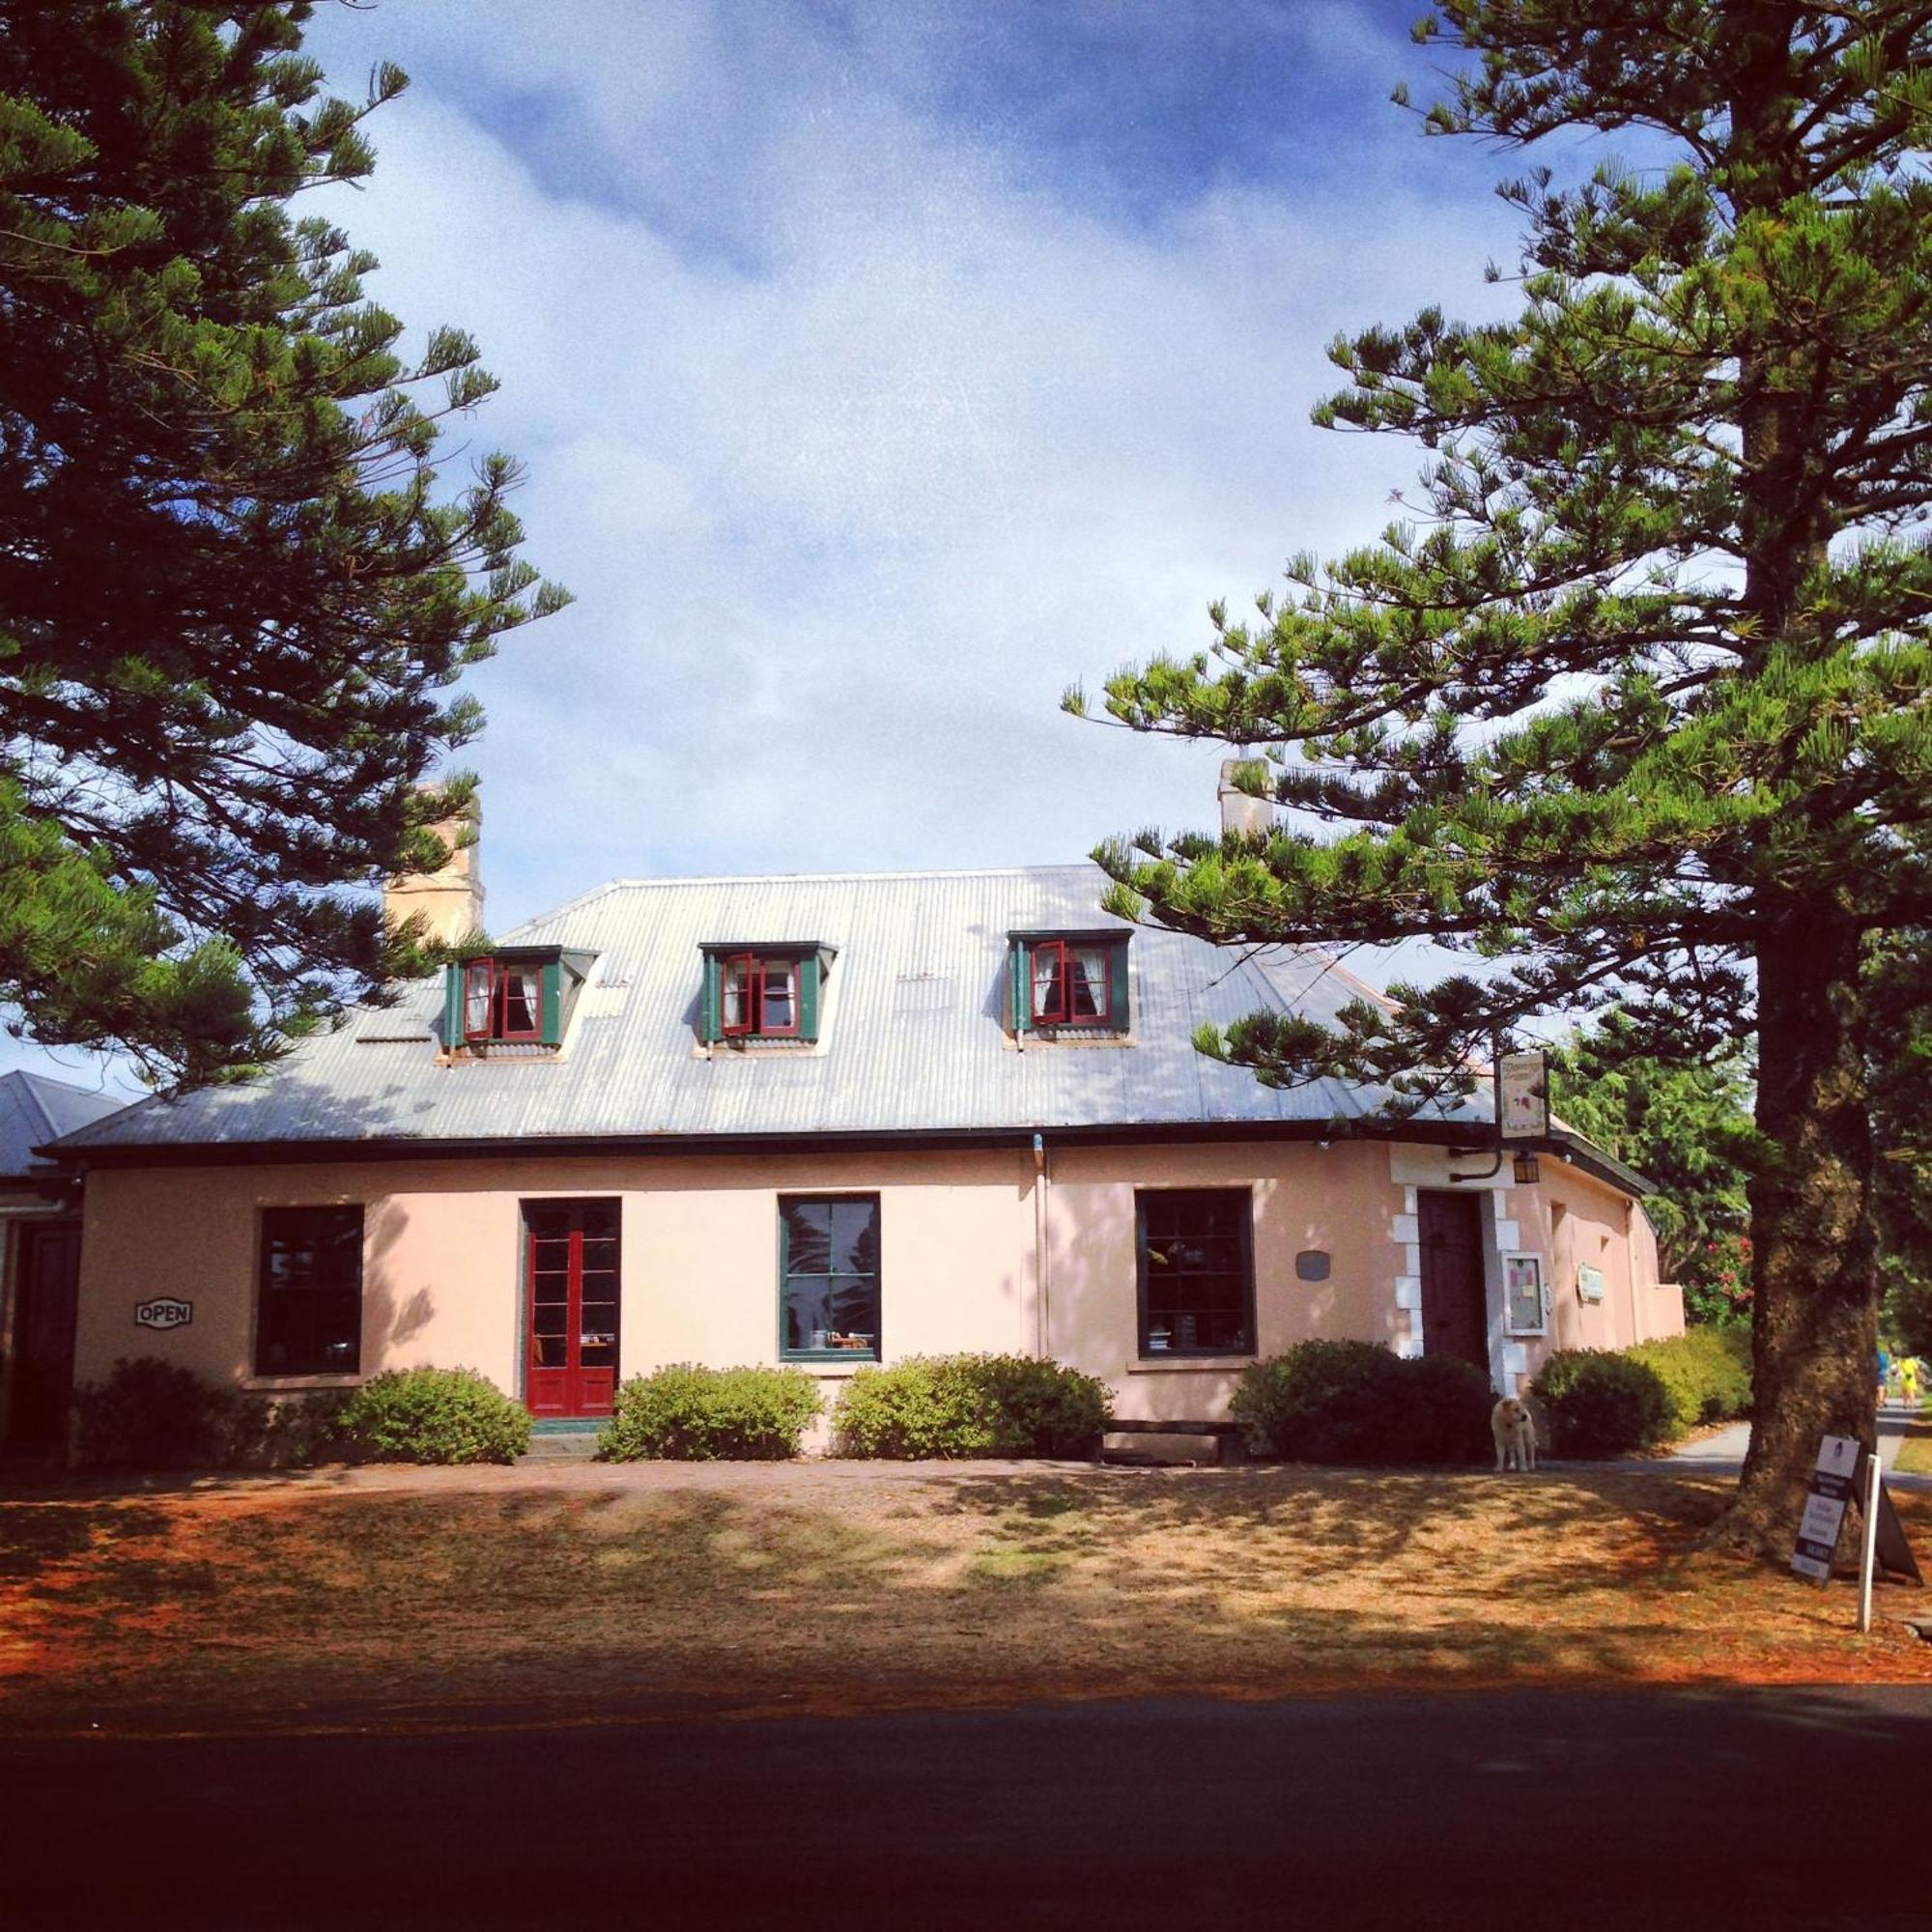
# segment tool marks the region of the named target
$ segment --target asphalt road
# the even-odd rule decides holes
[[[1932,1922],[1918,1800],[1932,1752],[1932,1691],[1545,1692],[1235,1704],[1191,1700],[830,1719],[674,1719],[558,1727],[517,1723],[421,1734],[0,1741],[0,1917],[12,1932],[88,1926],[310,1927],[558,1926],[1104,1927],[1450,1925],[1538,1927],[1920,1926]]]

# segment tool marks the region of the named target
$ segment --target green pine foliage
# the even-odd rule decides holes
[[[1665,1061],[1629,1051],[1627,1024],[1613,1011],[1594,1026],[1579,1028],[1549,1049],[1552,1106],[1564,1122],[1645,1176],[1659,1189],[1643,1205],[1658,1236],[1660,1276],[1685,1285],[1688,1319],[1721,1323],[1749,1319],[1747,1171],[1754,1138],[1748,1061],[1741,1045],[1731,1044],[1708,1060]]]
[[[388,943],[367,885],[377,873],[440,864],[433,826],[463,801],[465,780],[423,792],[425,774],[478,728],[478,711],[453,686],[506,632],[566,601],[518,557],[514,461],[486,454],[466,486],[440,488],[433,460],[443,423],[472,411],[495,386],[461,329],[433,328],[419,357],[402,355],[402,323],[362,295],[374,259],[295,199],[315,184],[361,181],[372,167],[361,120],[406,85],[396,69],[378,67],[366,104],[322,98],[319,67],[299,53],[306,0],[0,0],[0,996],[43,1041],[124,1045],[165,1080],[204,1080],[274,1052],[278,1038],[382,979]]]
[[[1493,1043],[1534,1017],[1621,1009],[1629,1052],[1709,1063],[1754,1036],[1757,1086],[1749,1180],[1759,1402],[1750,1461],[1721,1538],[1769,1552],[1784,1548],[1821,1432],[1870,1435],[1878,1275],[1863,974],[1874,947],[1932,923],[1932,0],[1441,0],[1417,38],[1469,59],[1425,125],[1520,150],[1574,129],[1595,134],[1587,175],[1534,165],[1500,189],[1523,223],[1513,319],[1468,326],[1438,310],[1340,338],[1330,352],[1348,385],[1316,411],[1321,424],[1414,437],[1426,451],[1420,492],[1379,540],[1327,562],[1303,554],[1244,620],[1215,605],[1206,648],[1120,672],[1106,684],[1105,709],[1127,726],[1250,747],[1247,782],[1287,810],[1273,833],[1245,838],[1144,835],[1101,847],[1114,908],[1226,943],[1435,941],[1484,957],[1491,967],[1350,1009],[1337,1030],[1262,1014],[1206,1042],[1271,1083],[1335,1076],[1382,1085],[1395,1113],[1473,1089]]]

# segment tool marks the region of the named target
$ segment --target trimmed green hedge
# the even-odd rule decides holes
[[[1623,1352],[1651,1369],[1663,1384],[1669,1402],[1672,1433],[1680,1435],[1704,1424],[1726,1421],[1750,1413],[1752,1396],[1749,1330],[1705,1326],[1687,1329],[1683,1336],[1642,1344]]]
[[[1399,1358],[1381,1345],[1356,1341],[1312,1340],[1243,1370],[1231,1405],[1231,1416],[1239,1424],[1251,1451],[1293,1461],[1361,1464],[1461,1463],[1480,1459],[1486,1452],[1492,1397],[1486,1376],[1469,1364],[1446,1357]]]
[[[1551,1451],[1572,1457],[1615,1455],[1659,1446],[1672,1432],[1672,1400],[1664,1381],[1653,1366],[1625,1352],[1590,1350],[1557,1351],[1549,1356],[1528,1391],[1542,1406],[1551,1424]]]
[[[887,1368],[864,1368],[853,1376],[836,1411],[835,1426],[841,1455],[897,1460],[1089,1456],[1095,1452],[1111,1415],[1111,1391],[1095,1378],[1051,1361],[1016,1355],[960,1354],[941,1357],[912,1357]]]
[[[300,1467],[327,1461],[377,1461],[447,1463],[513,1461],[527,1448],[531,1421],[526,1411],[475,1371],[429,1368],[386,1373],[352,1390],[322,1390],[269,1397],[214,1386],[186,1369],[147,1355],[117,1361],[104,1381],[78,1389],[77,1460],[87,1466],[154,1469],[191,1467]]]
[[[786,1460],[798,1455],[805,1430],[820,1412],[823,1403],[814,1379],[798,1369],[759,1367],[714,1369],[680,1363],[623,1382],[616,1393],[613,1414],[599,1433],[598,1449],[603,1460]]]
[[[528,1449],[532,1419],[527,1410],[476,1371],[425,1368],[382,1373],[349,1394],[335,1420],[341,1445],[352,1460],[444,1464],[513,1462]]]

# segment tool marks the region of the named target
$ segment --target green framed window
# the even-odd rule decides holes
[[[1130,1025],[1129,936],[1117,929],[1077,932],[1016,932],[1009,934],[1009,1015],[1013,1033],[1047,1037],[1076,1033],[1125,1034]]]
[[[1252,1234],[1253,1201],[1248,1188],[1138,1189],[1135,1196],[1140,1355],[1148,1359],[1193,1355],[1246,1355],[1257,1351]]]
[[[594,955],[552,946],[505,948],[469,956],[445,967],[443,1037],[447,1051],[486,1055],[497,1047],[554,1050],[560,1047],[573,1009]]]
[[[363,1208],[355,1205],[264,1208],[260,1226],[254,1369],[262,1377],[359,1373],[362,1290]]]
[[[877,1195],[834,1195],[780,1198],[780,1355],[783,1360],[877,1361],[881,1355],[880,1207]]]
[[[819,1037],[823,994],[835,950],[823,944],[717,942],[701,948],[703,967],[699,1031],[705,1043],[814,1042]]]

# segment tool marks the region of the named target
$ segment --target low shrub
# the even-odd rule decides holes
[[[231,1460],[231,1435],[242,1407],[238,1396],[213,1386],[189,1370],[154,1356],[118,1359],[102,1382],[81,1385],[74,1394],[78,1415],[76,1457],[82,1464],[95,1467],[155,1469],[217,1466]]]
[[[1669,1435],[1672,1418],[1672,1398],[1657,1369],[1628,1353],[1588,1350],[1558,1351],[1550,1355],[1531,1385],[1530,1394],[1542,1404],[1552,1425],[1553,1449],[1565,1455],[1611,1455],[1655,1447]]]
[[[1703,1424],[1729,1420],[1748,1412],[1751,1402],[1748,1331],[1704,1327],[1688,1329],[1682,1336],[1638,1345],[1625,1352],[1629,1357],[1649,1367],[1663,1384],[1669,1401],[1672,1434],[1682,1434]]]
[[[1231,1416],[1240,1426],[1251,1451],[1295,1461],[1345,1463],[1461,1463],[1480,1458],[1486,1450],[1492,1396],[1486,1375],[1469,1364],[1448,1357],[1399,1358],[1381,1345],[1356,1341],[1309,1341],[1243,1370],[1231,1406]]]
[[[866,1368],[854,1375],[837,1409],[835,1424],[840,1452],[848,1456],[898,1460],[1089,1456],[1095,1451],[1111,1414],[1111,1392],[1097,1379],[1049,1360],[1016,1355],[960,1354],[941,1357],[912,1357],[887,1368]]]
[[[1489,1418],[1495,1399],[1487,1375],[1469,1363],[1450,1356],[1437,1355],[1397,1360],[1400,1373],[1399,1407],[1390,1421],[1390,1462],[1432,1463],[1459,1463],[1480,1460],[1493,1453]]]
[[[1399,1403],[1399,1360],[1384,1347],[1360,1341],[1314,1340],[1296,1345],[1281,1355],[1251,1364],[1240,1375],[1230,1407],[1231,1418],[1240,1427],[1251,1451],[1295,1461],[1361,1463],[1378,1460],[1380,1430]]]
[[[532,1421],[527,1410],[480,1374],[467,1369],[417,1368],[381,1374],[348,1394],[334,1419],[334,1429],[346,1453],[354,1460],[431,1463],[511,1463],[527,1449]]]
[[[226,1453],[220,1459],[225,1465],[252,1468],[298,1468],[348,1458],[354,1452],[341,1419],[354,1391],[331,1389],[269,1397],[247,1396],[238,1397],[229,1424]]]
[[[786,1460],[799,1454],[803,1434],[824,1406],[814,1379],[799,1370],[759,1367],[714,1369],[679,1363],[628,1380],[617,1389],[612,1416],[599,1433],[599,1455],[606,1460]]]

